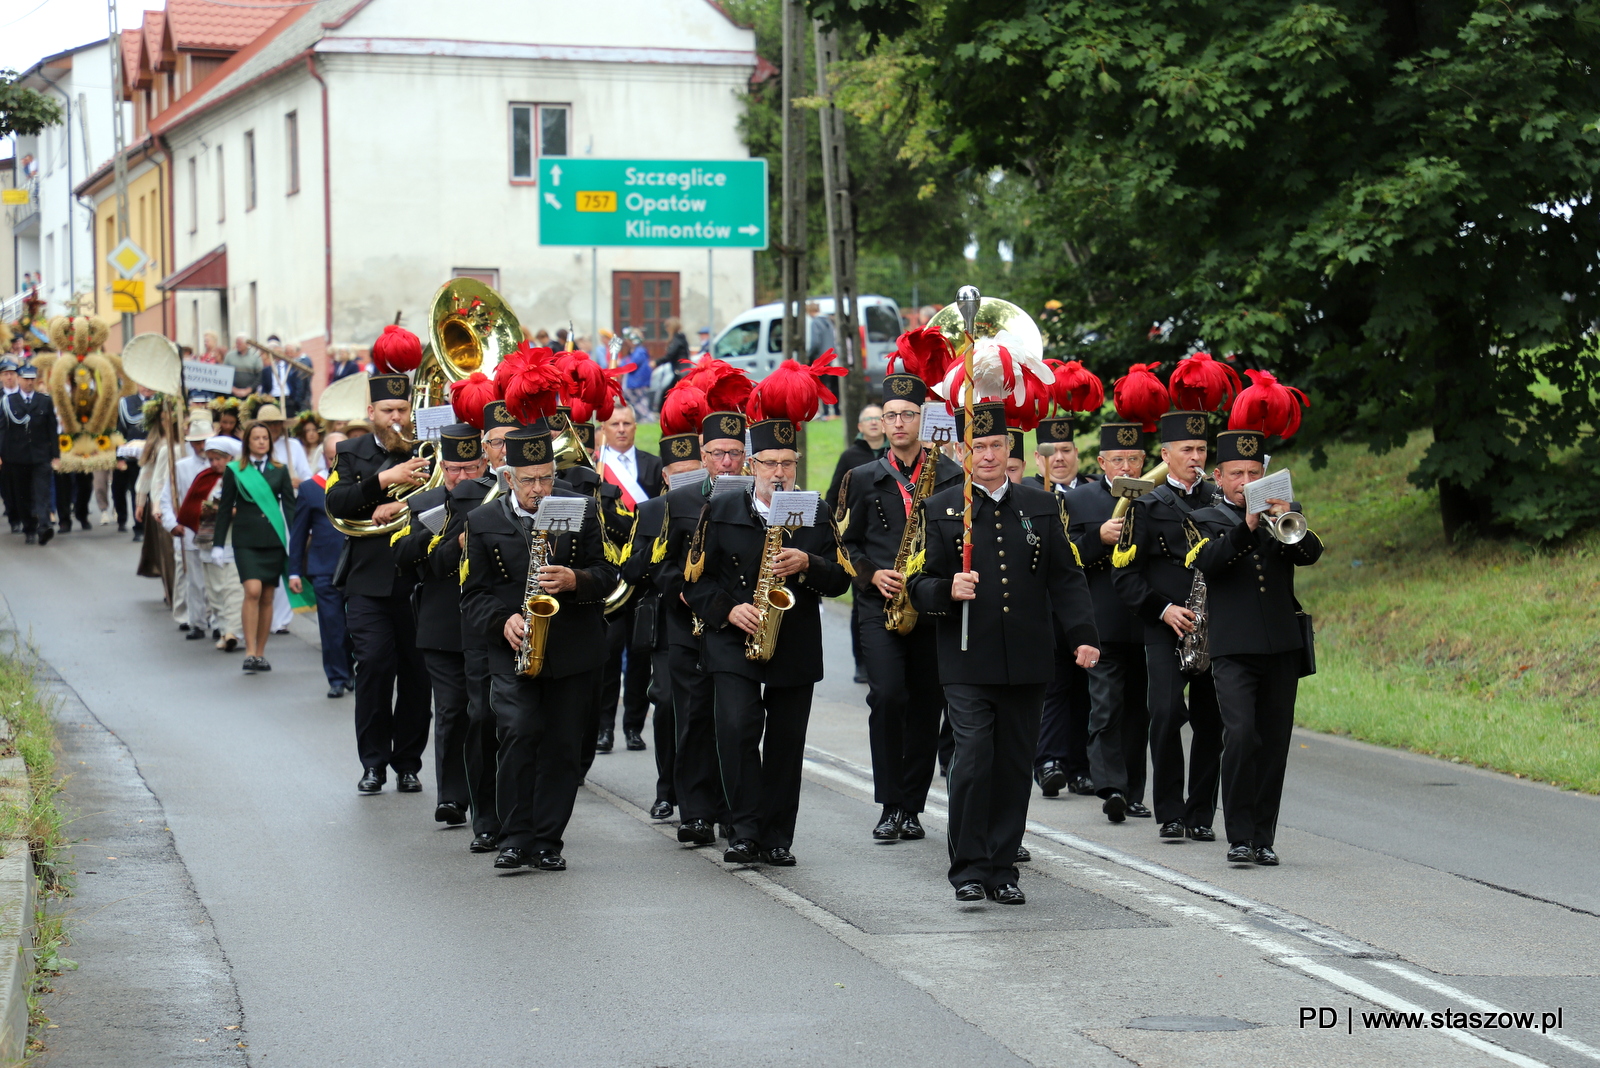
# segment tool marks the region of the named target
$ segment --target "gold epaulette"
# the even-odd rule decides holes
[[[605,558],[611,564],[620,565],[627,560],[631,552],[631,542],[620,546],[613,545],[608,538],[602,538]]]

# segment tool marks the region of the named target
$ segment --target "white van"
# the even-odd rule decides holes
[[[760,380],[783,359],[782,345],[783,303],[775,302],[750,309],[732,318],[729,325],[716,337],[711,350],[712,354],[745,371],[753,379]],[[902,330],[900,311],[895,301],[884,296],[866,295],[858,298],[861,320],[866,336],[866,371],[869,382],[879,383],[884,375],[887,355],[895,350],[895,342]],[[817,305],[819,317],[826,318],[831,332],[834,303],[832,296],[810,298],[806,303]]]

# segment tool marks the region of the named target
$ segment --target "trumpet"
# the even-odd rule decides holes
[[[1308,531],[1307,521],[1301,512],[1289,511],[1277,516],[1263,514],[1262,518],[1266,524],[1269,532],[1279,542],[1288,545],[1296,544],[1304,539]]]

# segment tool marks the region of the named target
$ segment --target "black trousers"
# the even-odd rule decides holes
[[[1130,802],[1143,801],[1146,783],[1146,756],[1149,729],[1148,686],[1145,647],[1140,643],[1102,642],[1098,664],[1088,672],[1091,707],[1088,750],[1091,777],[1101,798],[1109,797],[1112,792],[1121,792]]]
[[[467,692],[467,726],[464,758],[474,834],[487,834],[498,837],[501,831],[496,795],[496,776],[499,744],[497,727],[491,701],[491,681],[486,650],[468,649],[463,652]]]
[[[23,522],[24,513],[14,490],[15,474],[13,469],[15,465],[0,464],[0,501],[3,501],[5,514],[8,524],[20,527]]]
[[[875,802],[911,813],[922,813],[935,770],[944,693],[939,683],[935,625],[931,618],[903,637],[886,630],[884,612],[877,605],[863,604],[858,612],[858,639],[868,683],[868,725],[872,759]]]
[[[427,670],[415,646],[416,627],[408,593],[396,591],[387,597],[349,595],[346,606],[346,620],[356,660],[355,721],[358,751],[363,767],[391,767],[398,773],[420,771],[429,731],[431,693]]]
[[[1155,818],[1160,824],[1180,820],[1188,827],[1211,826],[1216,810],[1222,728],[1214,683],[1210,672],[1197,676],[1184,675],[1178,668],[1176,636],[1169,633],[1164,641],[1146,641],[1145,648],[1149,684],[1150,744],[1153,775],[1152,789]],[[1188,792],[1185,798],[1185,765],[1181,729],[1185,722],[1191,726],[1192,738],[1188,763]],[[1187,704],[1183,693],[1188,688]]]
[[[136,493],[136,485],[140,468],[138,460],[128,459],[125,463],[125,468],[118,468],[113,471],[111,483],[111,491],[119,528],[125,527],[130,517],[133,503]]]
[[[1034,759],[1035,769],[1050,760],[1062,763],[1070,780],[1083,776],[1092,777],[1088,749],[1091,702],[1088,673],[1075,663],[1075,652],[1058,643],[1055,655],[1055,675],[1045,692],[1037,752]]]
[[[651,669],[648,695],[653,708],[652,721],[655,758],[658,774],[656,789],[656,798],[677,806],[675,783],[676,746],[676,727],[671,686],[668,648],[663,644],[660,649],[646,649],[651,659]]]
[[[346,622],[346,598],[341,588],[334,586],[332,574],[306,576],[304,580],[311,583],[315,597],[323,668],[330,686],[347,684],[353,679],[353,659]]]
[[[1032,784],[1032,761],[1037,742],[1046,685],[986,685],[948,684],[944,687],[956,748],[948,771],[949,814],[947,838],[950,858],[948,878],[954,887],[975,879],[989,888],[1017,881],[1016,854],[1024,832]]]
[[[642,731],[645,725],[649,704],[648,693],[651,671],[650,649],[634,644],[636,609],[631,603],[606,618],[608,657],[604,670],[598,710],[600,728],[615,729],[619,693],[623,704],[623,730]],[[628,654],[624,668],[624,649]]]
[[[805,740],[814,686],[767,686],[738,674],[719,672],[714,675],[717,750],[735,839],[750,839],[767,849],[792,846],[798,809]]]
[[[672,643],[667,651],[675,732],[674,790],[681,820],[725,821],[728,809],[719,761],[715,687],[711,676],[699,668],[699,648]]]
[[[422,652],[431,682],[434,704],[434,743],[437,798],[439,803],[452,802],[465,807],[470,804],[466,765],[466,742],[469,719],[467,709],[468,695],[464,653],[429,649]]]
[[[74,515],[79,526],[88,529],[90,504],[93,496],[93,475],[88,472],[55,473],[56,512],[62,530],[70,529]]]
[[[48,463],[33,464],[5,464],[0,470],[10,472],[19,518],[25,532],[30,534],[51,528],[52,480],[53,473]]]
[[[564,832],[574,807],[576,792],[582,780],[580,748],[588,732],[587,724],[590,695],[594,692],[594,671],[556,678],[528,677],[511,674],[494,674],[491,686],[491,700],[500,737],[496,787],[502,846],[561,852]]]
[[[1225,824],[1229,843],[1251,842],[1259,847],[1273,845],[1292,735],[1301,654],[1296,652],[1218,656],[1211,661],[1223,728],[1221,779]]]

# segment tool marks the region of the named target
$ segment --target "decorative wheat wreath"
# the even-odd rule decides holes
[[[116,430],[118,401],[136,391],[132,382],[125,377],[119,358],[101,351],[110,330],[103,321],[87,316],[60,316],[50,322],[50,339],[57,353],[38,356],[34,362],[45,380],[57,414],[64,427],[58,469],[65,474],[114,469],[116,462],[116,448],[126,441]]]

